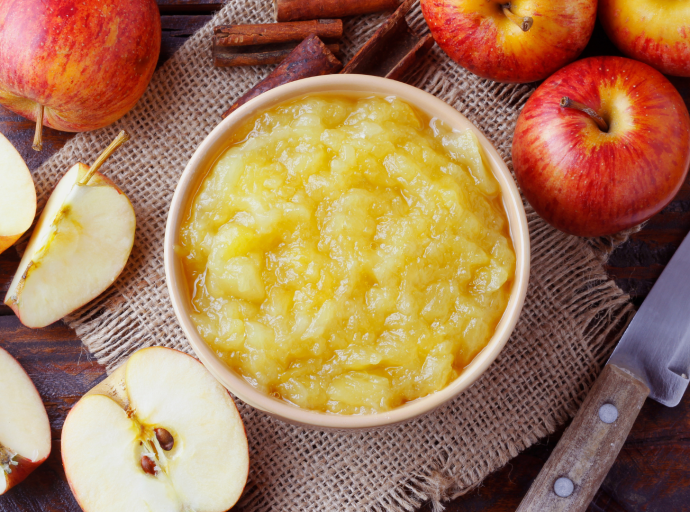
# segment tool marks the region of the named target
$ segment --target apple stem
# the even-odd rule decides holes
[[[36,122],[35,133],[32,146],[32,149],[36,151],[42,151],[42,132],[44,112],[44,106],[39,104],[38,109],[36,116]]]
[[[607,132],[609,128],[605,120],[593,109],[585,105],[566,96],[564,96],[560,102],[560,106],[564,108],[573,108],[583,112],[589,116],[595,121],[598,126],[602,131]]]
[[[511,4],[509,3],[502,5],[503,12],[508,18],[525,32],[526,32],[532,27],[533,23],[533,18],[528,16],[522,17],[517,15],[510,10]]]
[[[129,134],[124,130],[122,130],[106,149],[101,153],[90,167],[88,171],[80,183],[80,185],[87,185],[93,175],[112,154],[112,153],[130,138]]]

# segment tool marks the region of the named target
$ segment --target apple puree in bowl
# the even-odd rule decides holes
[[[483,162],[477,139],[471,131],[456,132],[394,97],[332,95],[311,95],[274,107],[246,122],[204,178],[189,207],[176,250],[182,259],[193,302],[193,320],[203,340],[232,368],[260,390],[307,409],[344,414],[364,414],[382,412],[437,391],[449,384],[489,341],[508,303],[515,269],[515,257],[499,186]]]

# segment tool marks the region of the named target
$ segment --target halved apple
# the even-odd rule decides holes
[[[168,511],[223,512],[233,506],[239,498],[246,483],[249,461],[247,440],[242,420],[229,393],[196,359],[173,349],[154,347],[137,351],[107,379],[86,394],[69,413],[62,430],[62,456],[67,478],[77,501],[85,512],[151,512]]]
[[[23,324],[29,327],[43,327],[58,320],[96,297],[112,284],[125,266],[133,245],[136,221],[133,207],[124,193],[110,180],[96,171],[102,163],[128,136],[123,132],[90,167],[78,162],[62,178],[51,195],[39,219],[5,298],[5,303],[13,309]]]
[[[43,403],[31,380],[19,363],[8,353],[0,347],[0,495],[19,483],[49,456],[51,449],[51,436],[49,420]]]
[[[0,253],[11,246],[32,225],[36,212],[36,192],[31,174],[20,154],[4,136],[0,133]]]

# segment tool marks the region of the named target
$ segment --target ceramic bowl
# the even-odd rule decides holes
[[[245,402],[287,422],[312,428],[345,430],[354,429],[369,429],[404,422],[428,412],[451,400],[473,383],[496,358],[506,343],[520,315],[528,286],[530,254],[528,227],[522,201],[511,173],[493,146],[482,133],[454,108],[433,96],[416,88],[397,81],[372,76],[343,74],[314,77],[280,86],[253,99],[235,111],[218,125],[204,140],[193,155],[182,175],[175,191],[167,221],[165,241],[165,269],[168,289],[177,318],[196,355],[212,374],[231,392]],[[453,382],[441,390],[385,413],[347,416],[306,410],[262,393],[223,363],[201,338],[190,318],[191,302],[182,266],[173,249],[178,242],[180,228],[197,187],[211,166],[227,147],[227,142],[234,130],[252,116],[273,106],[310,93],[327,93],[331,92],[395,96],[433,117],[437,117],[456,130],[472,129],[481,143],[486,161],[500,185],[509,222],[516,256],[516,269],[512,292],[505,312],[488,344]]]

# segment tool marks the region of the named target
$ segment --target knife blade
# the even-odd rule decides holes
[[[689,383],[690,367],[690,236],[686,236],[648,295],[617,345],[608,362],[633,373],[650,388],[650,397],[666,406],[673,407],[678,405]]]
[[[517,512],[581,512],[585,511],[619,453],[647,396],[671,408],[679,403],[688,386],[690,373],[690,235],[688,235],[669,262],[625,332],[578,412],[527,493]]]

